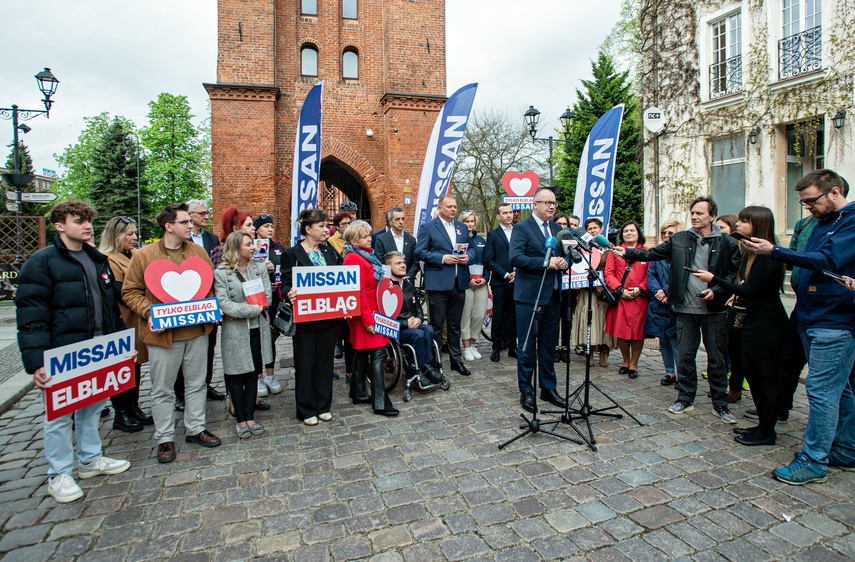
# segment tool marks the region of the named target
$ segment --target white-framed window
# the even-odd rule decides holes
[[[745,207],[746,163],[746,140],[744,134],[735,134],[730,136],[713,139],[712,144],[712,156],[710,170],[710,193],[718,207],[718,214],[736,214]]]
[[[783,80],[820,69],[822,65],[822,17],[821,0],[782,0],[781,25],[781,38],[778,43],[779,80]]]
[[[347,19],[357,19],[357,0],[342,0],[342,18]]]
[[[314,77],[318,76],[318,51],[314,46],[308,45],[301,48],[301,76],[307,76]]]
[[[342,77],[345,79],[359,79],[359,72],[358,53],[353,49],[347,49],[342,56]]]
[[[815,130],[808,130],[803,126],[787,125],[785,130],[787,139],[787,182],[786,203],[787,215],[786,228],[787,232],[792,233],[796,223],[801,217],[806,216],[805,209],[799,203],[799,194],[793,189],[800,178],[810,172],[824,168],[825,164],[825,135],[824,120],[820,120]]]
[[[742,24],[741,11],[711,22],[711,64],[709,68],[710,99],[716,99],[720,97],[738,92],[743,91],[742,66]]]
[[[301,0],[301,15],[317,15],[317,0]]]

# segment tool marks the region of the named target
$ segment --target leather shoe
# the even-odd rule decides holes
[[[535,413],[537,409],[536,406],[535,398],[533,393],[521,393],[520,398],[520,403],[523,409],[531,413]]]
[[[201,432],[195,435],[187,435],[184,442],[198,444],[202,446],[210,448],[220,446],[221,442],[219,438],[207,430],[202,430]]]
[[[427,366],[426,373],[428,377],[433,384],[439,384],[442,382],[442,378],[441,365],[435,362],[433,362]]]
[[[184,412],[185,410],[185,400],[176,398],[174,401],[174,407],[175,411]]]
[[[149,425],[153,425],[153,416],[145,414],[138,405],[133,405],[129,412],[134,418],[135,418],[144,426]]]
[[[170,441],[171,442],[167,442],[159,444],[157,450],[157,459],[159,463],[169,463],[174,461],[176,457],[176,454],[174,442]]]
[[[113,429],[119,430],[128,433],[135,433],[143,430],[143,425],[134,417],[127,412],[123,411],[116,411],[113,422]]]
[[[207,399],[215,401],[221,401],[225,399],[225,394],[218,391],[209,385],[207,388]]]
[[[746,435],[754,433],[759,430],[758,425],[753,427],[744,428],[742,427],[738,427],[733,429],[733,433],[737,435]]]
[[[517,358],[517,349],[516,345],[513,345],[508,347],[508,357],[513,358]]]
[[[269,402],[262,400],[258,399],[256,402],[255,406],[255,410],[258,411],[269,411],[271,408]]]
[[[493,350],[490,356],[490,361],[495,362],[499,362],[500,360],[500,351],[496,350]]]
[[[542,389],[540,393],[540,398],[558,407],[563,408],[566,406],[566,403],[562,397],[557,393],[555,389]]]
[[[568,351],[565,349],[557,349],[555,355],[555,362],[561,362],[568,363],[569,361]]]
[[[472,374],[467,367],[461,363],[451,363],[451,370],[457,372],[463,376],[469,376]]]
[[[766,437],[759,434],[741,435],[734,436],[734,440],[738,443],[748,446],[753,446],[774,445],[776,442],[776,436]]]

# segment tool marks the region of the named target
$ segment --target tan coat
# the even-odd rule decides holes
[[[145,344],[160,347],[171,347],[173,343],[173,330],[169,329],[159,333],[151,332],[148,325],[149,307],[153,304],[159,304],[163,303],[145,286],[144,272],[147,266],[157,259],[169,259],[163,239],[156,243],[146,246],[136,252],[130,262],[129,268],[125,275],[122,291],[122,299],[134,314],[139,317],[138,339]],[[184,241],[182,251],[182,260],[195,256],[204,259],[213,268],[210,258],[203,247],[190,241]],[[212,329],[212,324],[201,325],[207,335]],[[213,284],[206,297],[212,297],[214,292]]]
[[[146,346],[142,344],[140,337],[139,317],[130,310],[123,300],[119,299],[118,304],[120,315],[127,328],[131,328],[135,329],[137,338],[136,347],[138,353],[136,361],[139,365],[148,362],[148,354]],[[122,252],[117,251],[107,256],[116,282],[123,284],[125,277],[130,265],[131,259]],[[132,256],[136,253],[136,249],[131,250]]]

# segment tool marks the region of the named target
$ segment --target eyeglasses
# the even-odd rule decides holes
[[[117,218],[123,223],[126,224],[134,224],[137,222],[133,219],[128,217],[121,216]]]
[[[171,224],[178,224],[186,226],[188,226],[192,224],[192,220],[190,219],[185,219],[187,220],[179,221],[171,221]]]
[[[831,190],[824,192],[818,196],[812,198],[804,199],[799,199],[799,204],[803,207],[809,206],[813,206],[817,203],[820,198],[830,194]]]
[[[258,219],[261,219],[262,221],[269,222],[273,222],[274,218],[272,215],[264,213],[258,215]]]
[[[534,203],[539,203],[543,204],[547,206],[552,206],[552,207],[556,206],[556,202],[554,201],[534,201]]]
[[[665,237],[670,237],[677,233],[675,232],[677,231],[668,231],[666,230],[661,232],[661,236],[664,238]]]
[[[351,222],[349,221],[341,221],[339,224],[338,228],[342,228],[341,229],[345,228],[351,224]]]
[[[206,211],[208,210],[204,211],[194,211],[193,214],[198,214],[201,216],[208,216],[210,215],[210,211]]]

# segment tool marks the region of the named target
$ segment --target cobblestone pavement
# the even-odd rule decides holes
[[[471,378],[452,373],[452,389],[416,394],[411,402],[403,403],[400,386],[392,396],[402,415],[386,419],[348,401],[344,379],[335,382],[334,421],[309,428],[294,419],[293,380],[288,369],[279,369],[287,390],[271,399],[273,410],[259,414],[267,433],[239,442],[220,402],[208,402],[208,428],[223,438],[223,446],[211,450],[183,443],[179,421],[177,462],[157,464],[151,429],[131,435],[112,430],[108,419],[101,428],[106,455],[132,460],[129,472],[80,481],[85,499],[60,506],[47,495],[41,424],[43,405],[33,390],[0,418],[0,553],[4,562],[54,560],[234,560],[259,559],[305,561],[346,560],[634,560],[855,560],[855,474],[831,470],[826,483],[796,487],[775,482],[769,470],[789,462],[800,445],[808,408],[802,390],[788,424],[779,426],[778,446],[745,448],[733,442],[731,429],[716,418],[702,384],[694,412],[677,417],[664,411],[674,398],[674,389],[661,387],[658,352],[644,351],[640,378],[631,381],[616,374],[617,366],[593,368],[594,381],[645,424],[639,427],[630,419],[593,421],[598,451],[543,434],[524,437],[500,451],[497,445],[517,434],[520,420],[514,363],[504,358],[499,365],[486,361],[488,342],[478,342],[485,359],[473,365]],[[571,387],[580,383],[582,361],[574,356]],[[745,398],[733,408],[744,427],[743,410],[752,404]],[[282,339],[279,346],[286,357],[290,343]],[[560,425],[556,431],[573,436],[571,429]]]

